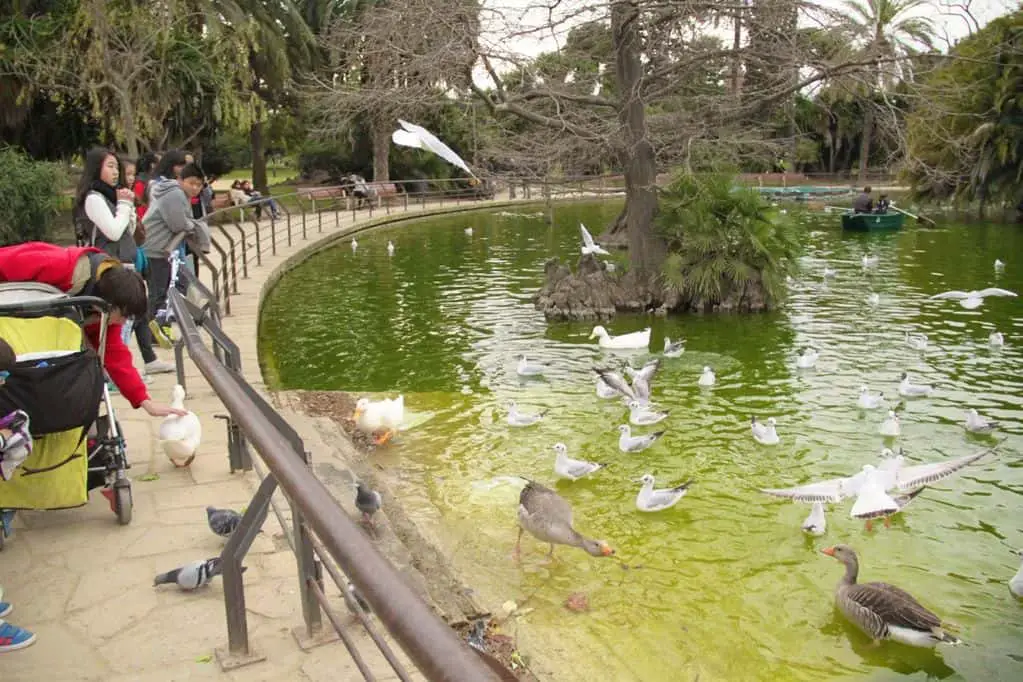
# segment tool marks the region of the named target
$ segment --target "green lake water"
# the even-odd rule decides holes
[[[531,609],[514,630],[526,652],[539,649],[538,668],[556,680],[749,680],[892,679],[1023,680],[1023,604],[1014,601],[1005,585],[1020,563],[1009,551],[1023,546],[1023,299],[989,298],[980,309],[965,311],[955,302],[925,302],[933,292],[994,286],[1023,291],[1023,231],[1012,225],[944,226],[929,230],[910,225],[896,234],[842,234],[836,216],[789,215],[805,225],[807,253],[785,304],[777,313],[750,316],[620,317],[607,325],[613,335],[653,326],[652,348],[661,349],[663,335],[688,339],[683,357],[665,360],[653,386],[655,403],[671,410],[663,440],[639,455],[618,452],[616,426],[628,420],[623,404],[595,396],[593,365],[642,363],[650,354],[610,355],[586,339],[593,324],[547,323],[530,302],[548,257],[578,258],[580,219],[597,235],[617,211],[617,205],[559,206],[553,228],[537,217],[474,213],[407,223],[360,236],[355,253],[347,241],[314,257],[287,276],[266,300],[261,323],[261,355],[267,376],[278,388],[337,389],[368,395],[403,393],[413,426],[392,446],[370,455],[400,477],[402,501],[492,609],[510,598]],[[884,412],[861,412],[855,404],[860,384],[895,397],[900,372],[937,387],[934,397],[907,403],[898,442],[913,462],[942,460],[974,452],[995,441],[966,435],[962,423],[968,406],[1003,422],[1001,453],[926,491],[887,528],[869,532],[849,515],[851,500],[829,509],[827,535],[808,539],[799,528],[810,507],[762,496],[756,489],[851,474],[877,459],[885,442],[877,431]],[[817,550],[842,541],[860,553],[862,580],[886,580],[912,592],[926,605],[958,626],[967,645],[930,652],[888,643],[874,649],[833,608],[833,590],[843,567]],[[576,528],[617,548],[616,559],[595,559],[576,549],[558,547],[554,564],[542,564],[547,547],[526,536],[521,567],[509,558],[516,538],[517,474],[554,486],[574,506]],[[694,477],[692,491],[673,509],[649,515],[635,510],[636,478],[649,471],[663,485]],[[554,482],[552,445],[563,441],[574,456],[612,464],[581,482]],[[762,447],[750,437],[749,415],[777,418],[780,446]],[[513,399],[525,410],[551,410],[538,426],[514,429],[504,422],[506,402]],[[545,379],[525,381],[514,373],[520,353],[551,365]],[[796,370],[796,353],[808,344],[821,351],[816,370]],[[562,604],[574,591],[588,594],[591,611],[572,614]],[[921,353],[904,345],[905,331],[930,335],[930,349]],[[702,365],[714,367],[719,381],[711,391],[696,386]],[[1007,336],[1004,349],[989,349],[988,334],[997,328]],[[863,253],[879,255],[880,265],[868,275],[860,267]],[[824,285],[823,264],[838,270],[838,277]],[[1009,262],[1004,274],[994,273],[995,258]],[[870,291],[881,295],[876,309],[866,302]]]

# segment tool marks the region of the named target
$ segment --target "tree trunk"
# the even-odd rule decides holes
[[[874,114],[872,101],[867,103],[867,107],[865,112],[861,139],[859,165],[859,178],[861,182],[865,181],[869,160]]]
[[[392,127],[392,123],[388,118],[380,117],[374,117],[371,133],[373,154],[373,181],[378,182],[389,182],[389,157]]]
[[[264,146],[262,112],[260,106],[256,118],[252,123],[250,129],[250,144],[252,160],[252,182],[255,189],[264,195],[269,195],[266,160]]]
[[[638,0],[613,2],[611,13],[611,26],[616,65],[616,77],[623,100],[618,112],[624,133],[623,159],[625,167],[626,196],[625,220],[628,239],[630,266],[637,274],[647,276],[658,275],[666,253],[665,243],[655,234],[653,224],[658,208],[655,155],[648,134],[645,116],[645,106],[640,94],[643,71]]]
[[[733,37],[733,47],[734,55],[731,66],[731,85],[732,93],[736,95],[740,94],[741,88],[741,55],[742,23],[743,10],[739,10],[734,20]],[[744,0],[741,4],[746,4]]]
[[[134,108],[131,101],[130,93],[123,91],[118,91],[118,98],[120,102],[121,116],[124,126],[125,148],[131,160],[136,160],[139,155],[139,150],[138,135],[135,121]]]

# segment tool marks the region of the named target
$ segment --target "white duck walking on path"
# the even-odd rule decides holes
[[[716,384],[716,376],[710,366],[704,366],[700,377],[697,384],[702,387],[710,387]]]
[[[184,416],[171,415],[164,418],[159,429],[159,444],[173,464],[177,467],[183,467],[189,465],[194,459],[197,450],[201,442],[202,430],[200,420],[196,414],[190,411]],[[185,390],[181,385],[175,385],[172,391],[171,407],[184,410]]]
[[[659,423],[668,417],[668,411],[660,412],[653,410],[642,404],[638,400],[634,400],[627,403],[630,410],[630,424],[638,426],[647,426]]]
[[[404,399],[402,394],[395,399],[384,399],[376,401],[372,401],[367,398],[361,398],[357,401],[353,418],[358,429],[374,436],[374,441],[378,446],[387,443],[397,432],[404,421]]]
[[[823,502],[813,502],[810,513],[801,526],[802,530],[806,533],[815,536],[823,535],[826,531],[826,518],[824,506]]]
[[[850,547],[841,544],[821,550],[824,554],[836,558],[846,566],[845,574],[836,587],[835,603],[844,616],[876,642],[888,639],[912,646],[932,648],[939,643],[957,644],[960,640],[944,631],[941,619],[923,606],[907,592],[890,584],[878,582],[857,583],[859,565],[856,554]]]
[[[925,397],[930,395],[933,391],[933,387],[929,385],[917,384],[911,384],[908,373],[902,372],[901,379],[898,391],[901,396],[906,397]]]
[[[858,407],[865,410],[877,409],[883,404],[884,400],[883,394],[870,394],[868,387],[864,385],[860,387],[860,393],[857,402]]]
[[[554,491],[538,483],[527,480],[527,484],[520,493],[518,510],[519,532],[514,554],[517,561],[521,552],[522,531],[525,530],[542,542],[550,543],[549,559],[553,558],[554,545],[559,544],[577,547],[596,557],[604,557],[613,555],[614,551],[606,542],[585,537],[576,531],[573,526],[572,509],[569,503]]]
[[[611,336],[603,326],[597,325],[592,331],[589,338],[598,338],[598,344],[601,348],[622,350],[643,349],[647,349],[650,342],[651,330],[649,327],[643,330],[622,335],[616,336]]]
[[[815,366],[819,356],[818,352],[811,348],[805,348],[802,354],[797,359],[796,364],[798,369],[811,369]]]
[[[687,492],[693,481],[691,480],[672,488],[654,489],[655,479],[651,474],[645,474],[636,482],[641,482],[642,486],[636,497],[636,506],[639,511],[646,512],[657,512],[674,506]]]
[[[538,376],[543,375],[546,369],[544,365],[537,363],[530,363],[526,355],[521,355],[517,365],[516,372],[519,376]]]
[[[1004,297],[1017,297],[1017,293],[1007,290],[993,287],[981,290],[965,291],[952,290],[944,292],[932,296],[927,300],[958,300],[961,306],[966,309],[974,309],[980,307],[983,303],[985,298],[993,296]]]
[[[594,242],[593,237],[587,229],[584,224],[580,223],[580,227],[583,243],[581,250],[582,255],[586,255],[590,254],[597,255],[609,255],[609,252]]]
[[[997,421],[989,420],[979,414],[976,409],[971,408],[966,415],[965,426],[966,430],[972,433],[983,434],[988,434],[998,429],[1001,424]]]
[[[556,453],[556,457],[554,465],[554,471],[560,477],[575,481],[582,477],[595,472],[607,466],[607,464],[569,458],[567,451],[567,446],[563,443],[556,443],[553,447]]]
[[[776,430],[776,420],[772,417],[767,420],[766,424],[758,421],[756,416],[751,416],[751,431],[754,439],[759,443],[765,445],[773,445],[778,444],[780,440]]]
[[[685,341],[681,339],[672,342],[668,336],[664,336],[663,356],[671,358],[680,357],[684,351],[684,345]]]
[[[520,412],[517,407],[515,401],[508,401],[507,425],[515,427],[521,427],[530,426],[539,422],[546,414],[548,410],[543,410],[537,413],[530,413]]]
[[[656,442],[665,432],[664,430],[653,433],[640,436],[632,436],[630,425],[620,425],[618,428],[620,434],[619,441],[619,448],[622,452],[633,453],[639,452],[648,448]]]
[[[901,433],[901,430],[899,418],[895,412],[890,409],[886,418],[879,427],[879,434],[885,437],[892,438],[898,437]]]

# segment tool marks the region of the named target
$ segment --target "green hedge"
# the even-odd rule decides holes
[[[56,219],[65,203],[61,193],[67,182],[66,175],[62,167],[55,163],[34,161],[17,149],[0,147],[0,244],[7,245],[30,241],[49,239]]]

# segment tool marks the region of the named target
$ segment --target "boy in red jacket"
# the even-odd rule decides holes
[[[149,307],[144,280],[137,272],[127,269],[100,249],[89,247],[62,247],[42,242],[30,242],[0,249],[0,282],[39,282],[53,286],[71,295],[96,296],[111,304],[103,363],[111,380],[135,409],[142,407],[150,416],[187,415],[186,411],[153,402],[140,375],[134,367],[130,350],[125,346],[122,337],[122,325],[126,317],[144,318]],[[100,331],[98,316],[87,320],[83,330],[93,348],[98,347]]]

